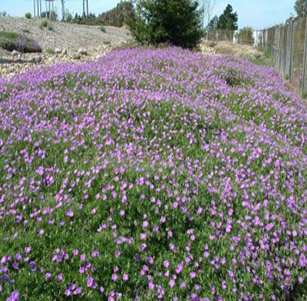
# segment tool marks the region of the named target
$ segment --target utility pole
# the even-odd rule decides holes
[[[88,0],[86,0],[87,10],[87,17],[89,17],[89,9]]]
[[[36,0],[33,1],[34,7],[34,19],[36,16]]]
[[[61,0],[62,6],[62,21],[65,21],[65,0]]]

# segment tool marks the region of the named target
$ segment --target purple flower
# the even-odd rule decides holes
[[[124,273],[122,277],[123,281],[126,281],[124,282],[128,281],[129,277],[128,274]]]
[[[20,294],[19,293],[18,291],[13,291],[10,296],[5,300],[10,301],[18,301],[19,299]]]
[[[45,280],[49,281],[50,280],[52,276],[51,273],[46,273],[45,276]]]

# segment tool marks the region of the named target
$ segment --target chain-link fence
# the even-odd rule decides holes
[[[304,96],[307,96],[307,18],[298,18],[288,20],[285,25],[276,26],[263,30],[245,30],[238,31],[216,30],[206,33],[206,40],[211,41],[229,41],[238,44],[246,44],[261,48],[269,52],[273,61],[275,68],[281,72],[291,83],[296,88],[300,90]]]
[[[209,32],[206,32],[205,36],[205,40],[218,42],[219,41],[228,41],[237,44],[242,44],[249,45],[257,47],[262,40],[262,31],[253,30],[252,28],[244,28],[241,30],[222,30],[214,29]]]
[[[307,64],[307,18],[299,18],[288,21],[285,25],[272,27],[263,31],[261,44],[264,48],[269,50],[276,69],[283,73],[287,79],[302,91],[303,95],[307,95],[307,70],[306,72]]]

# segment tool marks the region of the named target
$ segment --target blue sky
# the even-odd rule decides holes
[[[216,5],[213,14],[220,15],[223,11],[227,4],[231,4],[236,12],[237,10],[239,17],[239,27],[250,26],[256,29],[260,29],[277,24],[282,23],[292,14],[296,15],[293,8],[295,0],[216,0]],[[24,16],[25,12],[33,12],[33,0],[0,0],[0,11],[4,11],[13,16]],[[114,7],[121,0],[89,0],[89,7],[90,11],[98,14]],[[82,12],[82,0],[66,0],[66,6],[70,12],[74,14]],[[55,6],[60,13],[60,0],[55,0]]]

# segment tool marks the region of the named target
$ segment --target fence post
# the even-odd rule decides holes
[[[303,67],[302,90],[302,94],[304,95],[307,90],[307,69],[306,71],[307,65],[307,16],[305,19],[305,32],[304,49]]]
[[[293,19],[291,23],[290,34],[290,39],[289,56],[289,78],[290,82],[292,81],[293,61],[294,42],[294,21]]]

